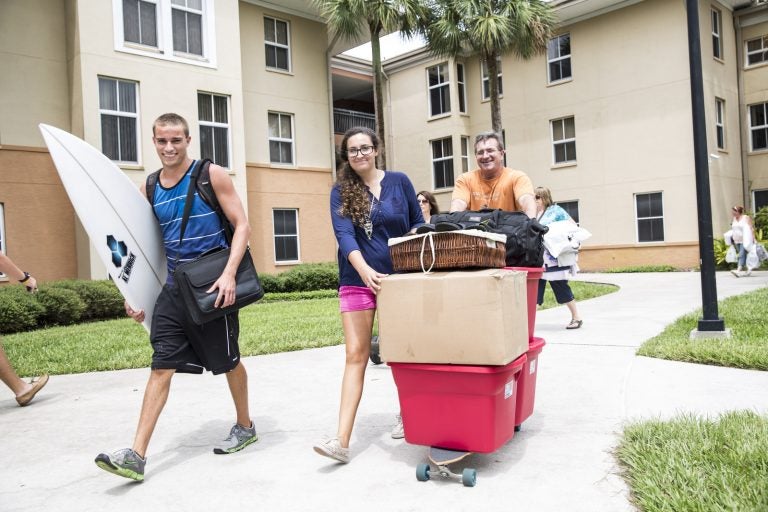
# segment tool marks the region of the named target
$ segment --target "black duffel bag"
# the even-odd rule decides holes
[[[464,211],[433,215],[430,220],[437,231],[456,229],[477,229],[506,235],[506,265],[518,267],[541,267],[543,263],[543,235],[547,232],[548,228],[520,211],[511,212],[498,209],[486,209],[478,211]]]

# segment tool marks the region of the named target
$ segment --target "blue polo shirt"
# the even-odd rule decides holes
[[[372,193],[368,193],[369,204],[373,200],[373,206],[371,210],[371,218],[373,225],[373,232],[370,241],[362,227],[354,225],[351,218],[340,216],[339,211],[342,203],[339,186],[335,185],[331,191],[330,202],[331,217],[334,231],[338,244],[339,286],[366,286],[348,259],[349,254],[355,250],[359,250],[368,265],[380,273],[391,274],[393,270],[388,245],[388,239],[403,236],[412,229],[424,223],[414,187],[407,176],[403,172],[386,171],[381,183],[380,200],[374,200]]]

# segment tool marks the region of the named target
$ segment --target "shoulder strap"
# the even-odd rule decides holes
[[[201,163],[199,160],[195,165],[192,171],[185,201],[185,204],[180,227],[179,246],[179,251],[182,244],[184,234],[191,210],[194,195],[194,191],[196,187],[196,180],[200,171]],[[178,263],[179,252],[177,252],[176,260]]]
[[[159,175],[162,169],[160,169],[148,175],[146,179],[145,186],[146,196],[154,213],[154,196],[156,187],[159,177]]]
[[[200,165],[200,170],[195,181],[196,188],[201,199],[212,208],[217,215],[225,232],[225,236],[229,244],[231,244],[234,230],[231,224],[223,211],[215,193],[210,177],[210,164],[213,162],[209,159],[204,159]]]

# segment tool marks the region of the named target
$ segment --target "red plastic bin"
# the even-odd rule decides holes
[[[535,337],[529,343],[529,349],[526,354],[527,358],[518,380],[518,385],[516,405],[515,410],[516,425],[516,430],[519,430],[519,426],[530,417],[533,412],[534,407],[536,383],[538,371],[538,357],[542,350],[545,344],[544,339]]]
[[[543,273],[543,267],[503,267],[508,270],[527,271],[527,302],[528,324],[528,334],[529,342],[533,339],[537,307],[537,300],[539,281]]]
[[[524,354],[508,364],[501,366],[482,366],[406,363],[390,363],[398,392],[406,442],[416,444],[483,453],[493,452],[513,437],[516,425],[515,416],[519,377],[528,357]]]

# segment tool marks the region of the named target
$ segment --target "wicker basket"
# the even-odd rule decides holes
[[[505,266],[505,246],[506,236],[477,230],[461,230],[446,232],[434,232],[418,235],[389,239],[389,248],[394,270],[398,272],[409,272],[469,268],[501,268]]]

